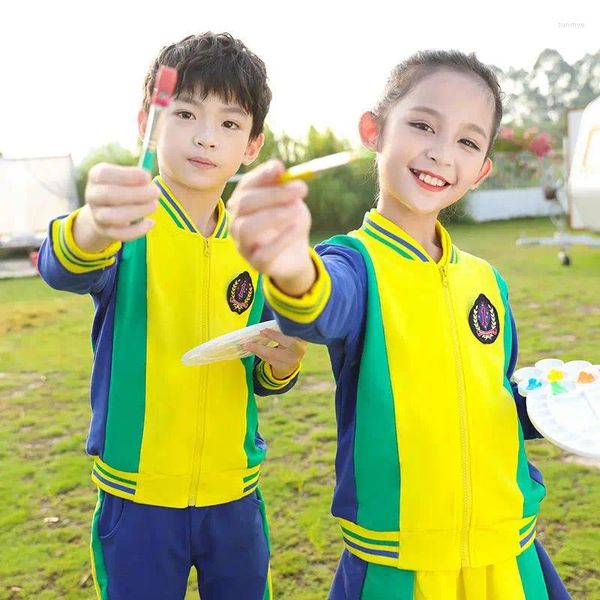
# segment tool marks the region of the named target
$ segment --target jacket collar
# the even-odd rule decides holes
[[[449,234],[439,221],[436,222],[436,232],[442,244],[442,257],[437,264],[420,244],[400,227],[379,213],[375,208],[365,214],[361,230],[365,233],[379,242],[395,250],[399,255],[408,260],[436,264],[440,266],[458,262],[458,249],[453,245]]]
[[[186,231],[199,234],[198,230],[187,212],[164,181],[159,175],[154,178],[154,183],[159,189],[161,193],[159,200],[160,205],[177,227]],[[217,223],[213,232],[208,238],[224,239],[228,236],[229,222],[229,218],[222,199],[219,199],[217,207],[218,212]]]

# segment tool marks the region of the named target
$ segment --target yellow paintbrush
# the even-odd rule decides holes
[[[357,160],[369,158],[373,155],[365,150],[359,150],[357,151],[344,151],[311,160],[301,164],[293,166],[286,170],[280,177],[280,182],[285,182],[297,179],[311,179],[316,173],[345,165]]]
[[[370,158],[374,155],[366,150],[361,149],[354,151],[345,151],[336,153],[308,161],[288,168],[281,176],[279,180],[281,183],[297,179],[310,179],[319,172],[346,165],[357,160],[361,160]],[[240,180],[243,175],[237,174],[228,181],[232,182],[236,182]]]

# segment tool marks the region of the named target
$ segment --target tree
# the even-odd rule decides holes
[[[76,177],[77,188],[80,204],[83,204],[85,188],[86,187],[89,170],[96,164],[103,162],[127,166],[133,166],[137,165],[139,158],[139,150],[135,152],[125,148],[116,143],[110,143],[101,147],[91,150],[86,156],[80,164],[77,170]]]
[[[554,136],[564,130],[567,109],[583,108],[600,94],[600,50],[594,54],[587,54],[571,65],[565,61],[559,52],[553,49],[546,49],[541,52],[531,71],[509,68],[506,72],[494,67],[504,93],[505,115],[504,124],[519,127],[539,126]]]
[[[325,233],[348,230],[360,226],[364,214],[372,204],[376,190],[375,181],[368,161],[361,160],[340,168],[320,174],[309,182],[309,193],[306,200],[311,211],[313,223],[313,230]],[[330,128],[322,132],[311,126],[308,131],[305,140],[299,141],[284,133],[277,135],[267,128],[265,130],[265,143],[257,161],[251,165],[240,169],[242,173],[267,160],[274,158],[281,160],[287,167],[330,154],[352,149],[348,141],[337,137]],[[224,199],[228,199],[234,188],[235,184],[228,184],[223,195]]]

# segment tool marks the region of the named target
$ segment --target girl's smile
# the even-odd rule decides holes
[[[437,192],[444,190],[451,185],[450,183],[440,176],[428,171],[414,169],[409,167],[409,169],[413,175],[418,185],[427,190]]]

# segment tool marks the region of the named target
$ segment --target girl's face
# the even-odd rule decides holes
[[[385,207],[388,212],[409,211],[415,215],[436,215],[444,208],[458,201],[469,189],[473,189],[487,177],[491,169],[491,161],[485,156],[489,145],[494,115],[494,103],[492,95],[483,82],[473,76],[443,69],[434,73],[421,80],[410,92],[391,107],[385,120],[384,128],[380,128],[370,112],[361,117],[360,130],[363,144],[379,153],[377,159],[380,190],[380,208]]]

